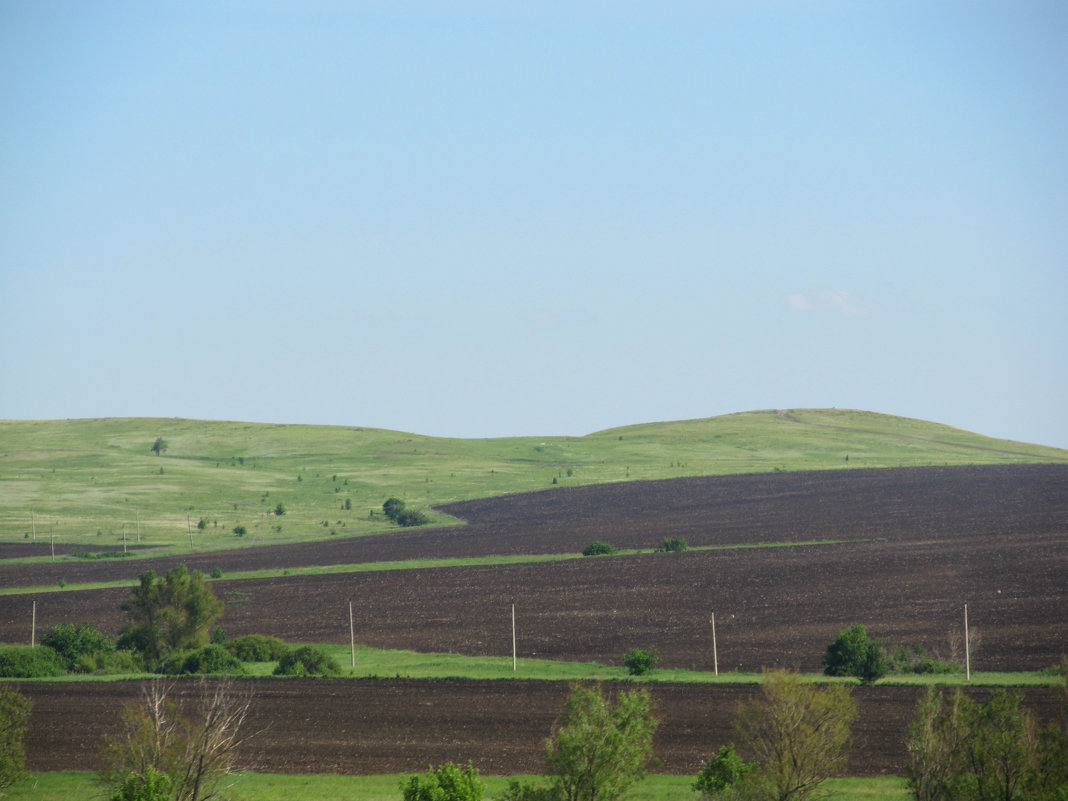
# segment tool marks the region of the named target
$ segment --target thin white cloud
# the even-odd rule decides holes
[[[801,313],[835,314],[847,317],[874,317],[883,314],[883,307],[876,302],[844,290],[830,289],[814,289],[803,292],[791,293],[785,296],[787,303],[792,310]]]

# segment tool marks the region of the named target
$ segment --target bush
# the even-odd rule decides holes
[[[233,528],[233,533],[241,538],[247,534],[247,527],[243,525],[240,525]]]
[[[610,555],[616,553],[616,549],[606,542],[600,541],[594,541],[587,546],[582,552],[582,556]]]
[[[0,649],[0,678],[32,678],[64,675],[66,671],[66,664],[62,657],[52,648],[43,645],[38,647],[24,646],[8,646]]]
[[[745,763],[735,752],[733,744],[721,746],[716,757],[708,760],[698,775],[692,789],[701,794],[702,798],[717,799],[728,799],[741,794],[736,791],[747,775],[759,767],[756,763]]]
[[[623,661],[624,666],[628,669],[629,674],[635,676],[642,675],[653,669],[658,662],[659,658],[657,649],[632,649],[625,654]]]
[[[320,650],[310,646],[301,646],[290,651],[281,657],[278,665],[274,671],[274,675],[285,676],[331,676],[340,674],[340,667],[334,659]]]
[[[430,522],[428,516],[420,510],[404,510],[396,515],[395,520],[400,526],[409,527],[424,525]]]
[[[290,646],[280,639],[272,636],[257,634],[251,634],[235,638],[225,645],[227,650],[243,662],[268,662],[281,660],[290,650]]]
[[[242,663],[223,646],[212,644],[185,654],[174,654],[167,658],[161,668],[161,672],[170,675],[189,675],[210,674],[243,675],[247,673]]]
[[[55,650],[64,662],[67,670],[73,670],[81,657],[93,657],[98,654],[108,654],[115,651],[115,645],[110,637],[94,628],[90,623],[84,623],[77,627],[69,623],[55,625],[42,639],[41,644]]]
[[[151,765],[147,765],[143,774],[132,772],[128,774],[116,792],[109,797],[109,801],[169,801],[172,797],[172,781],[166,774],[157,772]]]
[[[688,544],[685,538],[679,537],[673,538],[665,538],[661,546],[658,550],[661,552],[685,552],[688,548]]]
[[[481,801],[484,786],[479,777],[479,773],[470,763],[464,770],[449,761],[429,771],[423,776],[410,776],[400,782],[404,801]]]
[[[828,645],[824,661],[825,667],[824,674],[830,676],[853,676],[859,678],[862,684],[872,684],[887,673],[888,665],[882,649],[879,643],[869,639],[865,627],[859,624],[840,632],[832,643]]]
[[[283,503],[279,502],[276,506],[273,513],[277,516],[281,516],[286,513],[286,509]]]

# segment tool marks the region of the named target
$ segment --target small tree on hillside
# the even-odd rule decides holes
[[[161,437],[157,437],[150,449],[158,456],[160,455],[168,449],[168,443]]]
[[[424,776],[410,776],[401,782],[403,801],[481,801],[484,788],[478,772],[470,763],[464,770],[450,762],[428,771]]]
[[[556,730],[546,742],[546,765],[555,796],[563,801],[615,801],[623,796],[633,784],[644,777],[646,765],[652,754],[652,738],[658,723],[651,713],[651,702],[647,691],[637,690],[621,693],[614,704],[605,698],[601,690],[576,685],[572,688]]]

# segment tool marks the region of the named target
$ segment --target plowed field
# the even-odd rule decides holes
[[[348,599],[353,598],[358,641],[367,645],[470,654],[511,654],[509,601],[516,599],[520,656],[617,663],[630,647],[657,647],[664,667],[712,669],[710,614],[716,612],[719,668],[750,670],[776,665],[818,671],[826,643],[842,628],[859,621],[890,642],[921,644],[947,657],[957,645],[963,602],[980,637],[972,667],[983,670],[1029,670],[1053,665],[1068,648],[1068,466],[1024,466],[849,471],[708,478],[567,489],[453,505],[448,511],[469,521],[467,527],[406,532],[310,545],[198,555],[180,561],[203,570],[395,560],[423,556],[574,552],[597,538],[623,548],[652,549],[668,536],[684,536],[692,546],[848,540],[838,544],[661,553],[496,567],[471,567],[221,582],[213,586],[227,604],[222,624],[231,635],[258,631],[297,641],[348,643]],[[431,762],[473,760],[486,772],[537,770],[539,750],[567,688],[539,682],[257,681],[260,712],[273,726],[261,743],[263,770],[353,771],[422,770]],[[39,701],[29,738],[32,767],[90,767],[99,729],[135,688],[125,684],[27,684]],[[664,771],[689,772],[718,742],[745,687],[656,686],[663,726],[656,745]],[[912,712],[915,692],[897,687],[859,690],[862,720],[851,773],[901,772],[904,722]],[[113,632],[121,626],[121,590],[41,594],[38,598],[38,630],[59,622],[88,620]],[[164,571],[173,560],[2,566],[0,583],[22,585],[131,576],[149,567]],[[28,641],[28,596],[0,597],[0,641]],[[89,710],[85,726],[52,726],[63,709]],[[1030,691],[1029,703],[1050,712],[1049,693]]]

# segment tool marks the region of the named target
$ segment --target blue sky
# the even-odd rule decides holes
[[[937,421],[995,436],[1068,447],[1068,9],[1064,2],[674,2],[658,3],[182,2],[0,2],[0,419],[154,416],[376,426],[444,436],[566,435],[628,424],[772,408],[858,408]]]

